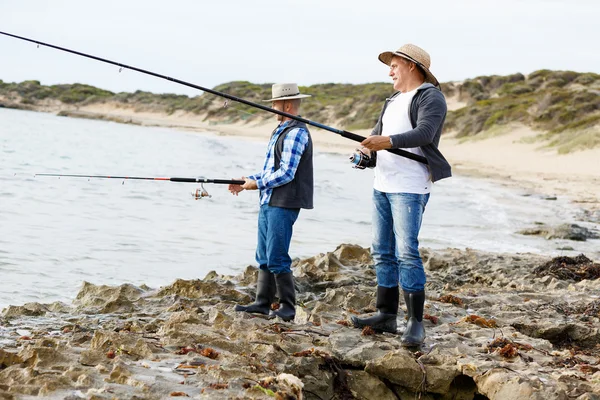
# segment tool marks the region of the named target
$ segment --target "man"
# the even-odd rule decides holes
[[[408,312],[408,323],[401,340],[402,345],[407,347],[420,346],[426,337],[422,321],[425,297],[424,289],[426,278],[418,247],[418,236],[424,211],[429,198],[433,182],[451,176],[451,168],[438,149],[440,137],[447,110],[446,102],[436,78],[430,71],[430,55],[422,49],[410,43],[393,52],[389,51],[380,54],[378,59],[390,67],[389,75],[393,80],[393,86],[397,93],[387,100],[371,136],[362,142],[362,151],[371,156],[371,167],[375,168],[373,199],[373,233],[372,254],[375,264],[377,280],[377,314],[368,318],[352,317],[354,326],[360,328],[370,325],[375,331],[396,333],[400,282]],[[426,157],[428,165],[381,150],[394,148],[404,150]]]
[[[241,178],[246,182],[242,185],[229,185],[229,191],[236,196],[243,190],[260,190],[260,208],[258,222],[258,242],[256,252],[256,260],[259,265],[256,297],[255,302],[247,306],[237,305],[234,310],[280,317],[285,321],[294,320],[296,300],[293,275],[291,269],[292,260],[288,254],[292,235],[293,225],[297,218],[301,208],[313,209],[313,148],[311,136],[305,124],[281,115],[277,114],[279,124],[272,134],[267,149],[266,157],[262,171],[254,175]],[[302,98],[311,97],[300,93],[296,84],[273,84],[272,89],[272,98],[264,101],[272,102],[272,108],[293,115],[298,115]],[[276,292],[279,292],[280,308],[269,313]]]

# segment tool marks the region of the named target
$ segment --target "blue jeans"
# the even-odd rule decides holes
[[[421,257],[418,248],[418,236],[421,225],[423,213],[429,198],[429,194],[396,193],[386,193],[373,189],[373,233],[372,254],[375,264],[378,285],[390,288],[398,286],[399,281],[403,290],[407,292],[415,292],[424,290],[426,279]]]
[[[292,261],[289,255],[289,249],[293,231],[293,226],[299,214],[300,209],[294,209],[268,206],[268,204],[262,204],[260,208],[258,220],[258,242],[256,252],[256,260],[261,269],[268,269],[271,273],[278,274],[291,272],[291,265]]]

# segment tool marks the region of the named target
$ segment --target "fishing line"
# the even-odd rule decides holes
[[[190,87],[246,105],[302,122],[309,125],[338,134],[344,137],[357,142],[361,142],[367,138],[345,130],[338,129],[291,114],[268,107],[234,96],[187,82],[161,74],[107,59],[43,42],[20,36],[0,31],[0,34],[17,39],[52,48],[117,66],[121,69],[128,69],[167,80],[186,86]],[[428,164],[427,158],[401,149],[385,149],[389,152],[424,164]]]

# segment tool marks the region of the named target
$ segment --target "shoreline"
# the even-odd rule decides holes
[[[543,142],[532,142],[532,138],[543,133],[521,125],[508,126],[492,137],[457,139],[451,131],[442,135],[439,149],[449,161],[455,174],[492,180],[500,184],[523,189],[547,196],[566,196],[572,202],[592,213],[600,211],[600,149],[585,150],[563,155],[557,154],[556,150],[543,148]],[[161,127],[185,130],[209,135],[238,137],[254,141],[266,141],[276,123],[274,118],[257,123],[219,123],[203,121],[204,116],[178,111],[170,115],[150,112],[138,112],[130,108],[118,107],[112,104],[93,104],[75,109],[56,105],[50,105],[33,111],[48,112],[70,117],[103,120],[149,127]],[[311,133],[316,151],[351,155],[359,144],[329,131],[313,128]],[[356,135],[366,136],[370,135],[370,130],[355,130]]]
[[[571,201],[590,211],[600,210],[600,149],[586,150],[559,156],[555,150],[540,150],[542,143],[524,143],[525,140],[541,133],[520,125],[505,128],[506,133],[489,138],[464,140],[456,139],[451,132],[443,135],[440,144],[440,149],[453,167],[453,172],[471,177],[490,179],[502,184],[525,189],[539,194],[568,196]],[[266,141],[275,124],[274,118],[261,123],[240,123],[230,124],[209,123],[202,121],[203,116],[177,112],[171,115],[140,112],[108,105],[94,105],[81,108],[70,116],[88,117],[104,119],[114,117],[125,119],[142,126],[155,126],[189,130],[200,133],[221,136],[234,136],[256,141]],[[359,144],[327,131],[314,128],[310,131],[316,148],[319,151],[350,155]],[[359,130],[352,132],[362,136],[369,136],[371,130]]]

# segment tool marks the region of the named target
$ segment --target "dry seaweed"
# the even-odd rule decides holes
[[[533,272],[539,276],[551,276],[563,280],[573,280],[578,282],[586,279],[593,280],[600,278],[600,264],[594,263],[584,255],[581,254],[575,257],[570,257],[566,256],[556,257],[542,265],[535,268]]]
[[[508,359],[516,357],[520,355],[519,350],[529,351],[533,348],[531,345],[527,344],[518,343],[511,340],[503,337],[497,338],[488,345],[486,349],[487,349],[488,353],[496,352],[503,357]]]
[[[369,326],[365,326],[362,330],[361,335],[364,336],[368,336],[373,335],[376,333],[374,329],[373,328]]]
[[[440,297],[439,297],[437,301],[444,303],[455,304],[453,305],[461,306],[464,304],[462,300],[458,297],[451,295],[444,295]]]
[[[437,325],[439,318],[435,316],[429,314],[425,314],[423,317],[423,318],[432,322],[432,324]]]
[[[280,325],[281,324],[276,323],[271,325],[270,325],[266,328],[276,333],[290,332],[290,329]]]
[[[475,315],[470,315],[461,320],[463,321],[474,324],[481,327],[490,328],[496,328],[497,324],[495,320],[493,319],[486,319],[482,317]]]
[[[205,348],[201,350],[199,354],[203,356],[207,357],[211,359],[217,359],[219,355],[219,353],[213,349],[211,348]]]

